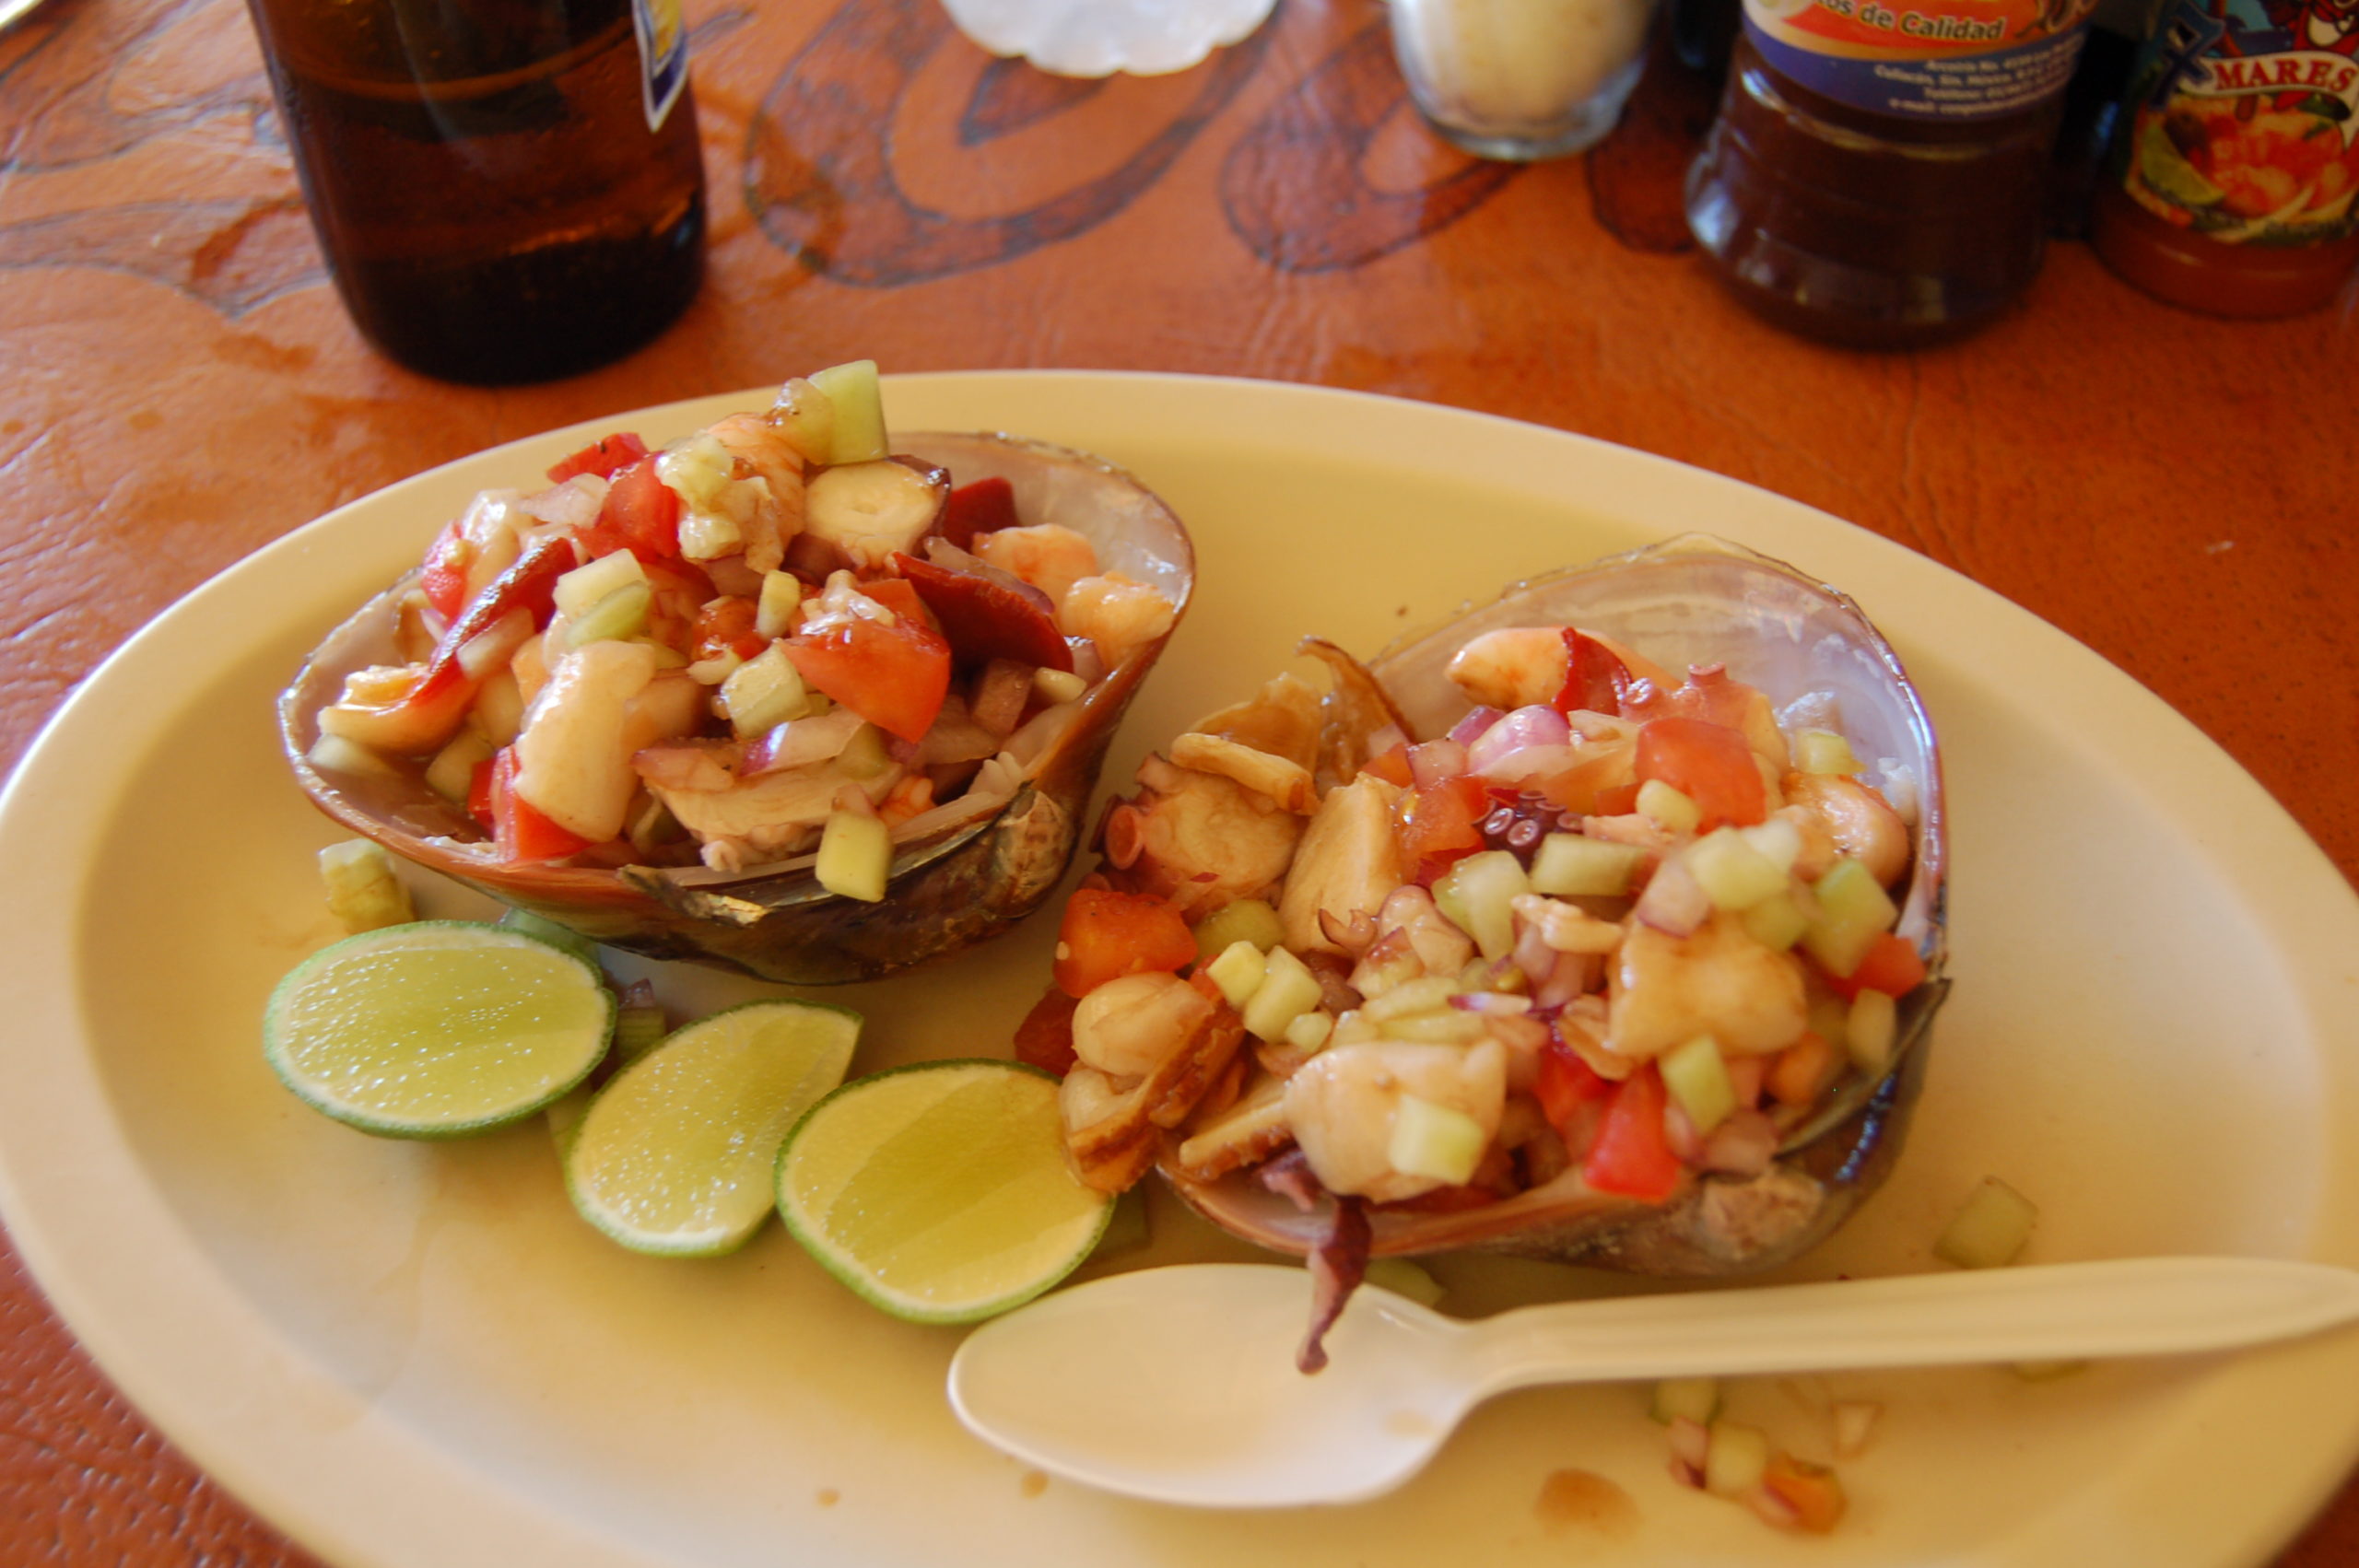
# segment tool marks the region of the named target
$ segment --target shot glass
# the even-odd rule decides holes
[[[1595,144],[1613,129],[1641,74],[1655,0],[1391,0],[1391,28],[1398,63],[1419,113],[1438,135],[1465,151],[1488,158],[1524,162],[1568,155]]]

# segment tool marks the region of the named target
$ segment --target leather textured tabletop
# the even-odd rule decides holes
[[[695,76],[712,203],[710,281],[683,321],[650,348],[599,372],[533,388],[475,391],[420,380],[372,355],[345,318],[313,246],[244,8],[234,0],[54,0],[0,37],[0,767],[13,765],[73,685],[144,622],[218,569],[330,508],[435,463],[562,423],[872,356],[891,371],[1021,367],[1149,369],[1324,383],[1484,410],[1630,445],[1796,497],[1944,563],[2060,626],[2154,690],[2251,769],[2343,872],[2359,879],[2359,528],[2351,392],[2359,357],[2353,298],[2302,320],[2235,325],[2165,308],[2116,281],[2080,242],[2058,242],[2022,306],[1961,345],[1884,357],[1833,351],[1783,335],[1746,314],[1704,271],[1679,218],[1680,175],[1711,110],[1711,89],[1660,54],[1621,130],[1590,155],[1528,168],[1471,161],[1432,138],[1407,111],[1377,0],[1287,0],[1251,38],[1174,76],[1075,81],[992,60],[955,33],[934,0],[689,0]],[[6,1249],[0,1249],[0,1568],[196,1563],[272,1568],[312,1561],[202,1477],[110,1388]],[[2359,1487],[2349,1488],[2283,1557],[2279,1568],[2359,1564]]]

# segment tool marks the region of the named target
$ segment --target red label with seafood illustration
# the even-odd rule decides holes
[[[2130,199],[2165,221],[2223,242],[2298,246],[2340,238],[2354,231],[2354,193],[2359,191],[2359,0],[2174,0],[2142,52],[2125,103],[2133,118],[2115,143],[2114,172]]]
[[[2094,0],[1744,0],[1745,27],[1760,54],[1779,72],[1820,95],[1862,110],[1931,123],[1970,122],[2025,111],[2060,93],[2073,69]]]

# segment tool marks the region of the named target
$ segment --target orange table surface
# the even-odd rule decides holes
[[[1968,343],[1908,356],[1856,356],[1788,338],[1747,315],[1709,277],[1679,221],[1679,175],[1711,111],[1709,91],[1659,60],[1621,132],[1588,156],[1526,169],[1472,161],[1437,142],[1409,113],[1376,0],[1288,0],[1253,38],[1179,76],[1073,82],[989,58],[953,32],[935,0],[689,0],[693,57],[712,205],[709,282],[685,319],[651,346],[597,373],[532,388],[476,391],[421,380],[375,357],[351,329],[314,250],[244,9],[233,0],[55,0],[0,39],[0,766],[12,766],[73,685],[147,619],[218,569],[326,509],[424,468],[548,427],[870,357],[890,371],[1029,367],[1160,369],[1314,382],[1481,410],[1621,442],[1805,500],[1949,566],[2060,626],[2153,689],[2253,772],[2349,877],[2359,879],[2359,474],[2350,409],[2359,355],[2353,297],[2304,320],[2233,325],[2166,309],[2117,282],[2079,242],[2057,243],[2024,304]],[[0,1246],[0,1566],[311,1562],[199,1474],[110,1388]],[[2280,1568],[2359,1564],[2359,1485],[2349,1487],[2280,1562]]]

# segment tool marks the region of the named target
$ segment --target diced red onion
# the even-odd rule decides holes
[[[1449,1004],[1452,1009],[1493,1016],[1514,1016],[1528,1012],[1532,1004],[1528,997],[1495,991],[1480,990],[1456,993],[1449,998]]]
[[[609,485],[606,479],[585,474],[515,502],[517,509],[543,522],[568,527],[588,526],[598,519]]]
[[[1554,973],[1559,955],[1543,941],[1541,927],[1537,923],[1520,920],[1517,937],[1511,954],[1514,963],[1536,988],[1544,984]]]
[[[1660,866],[1631,911],[1636,919],[1677,939],[1690,936],[1708,919],[1712,907],[1708,895],[1684,865],[1674,859]]]
[[[1461,739],[1468,748],[1469,770],[1484,774],[1507,754],[1532,746],[1564,746],[1569,743],[1570,732],[1565,719],[1549,707],[1531,704],[1498,718],[1472,735],[1461,736],[1460,731],[1468,727],[1465,720],[1450,732],[1453,739]],[[1475,713],[1490,713],[1496,710],[1482,708]]]
[[[717,790],[729,789],[736,778],[732,766],[740,749],[732,743],[688,743],[644,748],[634,755],[632,766],[640,778],[651,785],[675,790]]]
[[[1706,1169],[1746,1176],[1755,1176],[1766,1169],[1775,1154],[1779,1138],[1772,1119],[1759,1110],[1741,1110],[1731,1113],[1703,1143],[1699,1163]]]
[[[1520,785],[1536,778],[1547,778],[1565,772],[1581,761],[1580,754],[1570,745],[1526,745],[1501,752],[1473,766],[1472,771],[1489,782],[1503,785]]]
[[[863,722],[851,709],[839,708],[816,717],[787,720],[772,728],[748,746],[741,772],[747,777],[824,762],[840,754]]]
[[[1688,1417],[1679,1415],[1669,1422],[1667,1434],[1673,1460],[1693,1467],[1695,1480],[1684,1483],[1700,1487],[1709,1448],[1709,1430],[1705,1424]]]
[[[1487,706],[1478,706],[1469,711],[1457,721],[1448,732],[1447,738],[1461,745],[1470,746],[1506,716],[1500,709]]]
[[[1799,1510],[1783,1497],[1765,1485],[1756,1485],[1743,1493],[1740,1500],[1760,1518],[1777,1528],[1799,1528],[1801,1517]]]
[[[1700,1157],[1704,1145],[1692,1120],[1682,1105],[1674,1100],[1666,1105],[1663,1117],[1665,1140],[1672,1153],[1684,1164],[1695,1164]]]
[[[1409,749],[1409,760],[1414,782],[1420,786],[1433,786],[1466,773],[1464,744],[1456,741],[1446,739],[1414,745]]]

